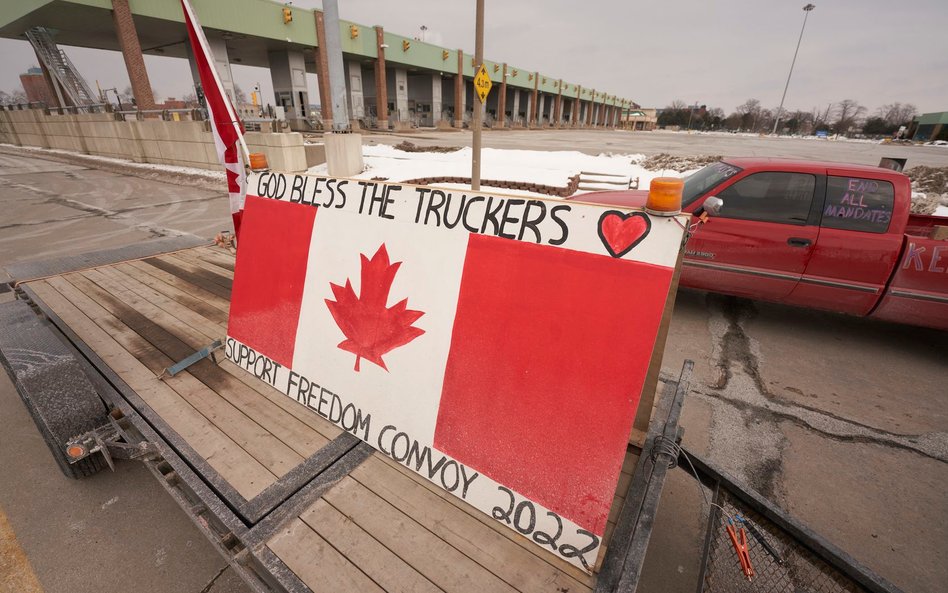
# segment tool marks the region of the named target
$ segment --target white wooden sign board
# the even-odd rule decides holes
[[[251,175],[240,237],[226,347],[227,357],[278,390],[549,551],[589,571],[598,556],[632,425],[684,233],[684,219],[654,217],[644,213],[566,201],[324,177],[265,173]]]

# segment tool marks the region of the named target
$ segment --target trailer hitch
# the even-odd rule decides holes
[[[155,444],[144,440],[136,440],[129,436],[123,425],[128,423],[119,409],[115,407],[108,416],[108,423],[97,428],[72,438],[65,444],[65,453],[69,463],[73,464],[95,453],[101,453],[110,467],[114,471],[114,459],[126,459],[130,460],[158,456],[159,452]]]

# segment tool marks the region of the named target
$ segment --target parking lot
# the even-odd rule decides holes
[[[695,360],[696,381],[683,412],[684,444],[769,498],[885,578],[910,593],[942,590],[948,581],[948,496],[948,337],[947,333],[684,290],[678,294],[662,371],[675,377],[684,359]],[[11,591],[239,591],[245,589],[149,473],[132,463],[120,464],[117,472],[74,483],[61,476],[5,373],[0,380],[0,520],[0,570],[23,578]],[[229,224],[226,191],[143,179],[116,168],[99,169],[2,147],[0,153],[0,267],[16,262],[133,243],[147,238],[185,233],[208,237]],[[587,152],[705,154],[803,157],[871,164],[883,157],[909,158],[909,165],[948,166],[946,148],[693,134],[545,130],[484,133],[484,147]],[[694,480],[675,469],[667,483],[640,588],[644,592],[694,591],[706,512]],[[418,144],[467,145],[470,133],[424,131],[416,134],[366,136],[364,141],[396,143],[406,139]]]

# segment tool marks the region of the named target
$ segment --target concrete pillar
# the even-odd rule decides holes
[[[553,123],[555,127],[559,127],[561,125],[562,111],[562,90],[563,84],[561,78],[558,82],[558,93],[555,98],[554,103]]]
[[[382,27],[376,25],[377,58],[375,66],[376,106],[378,127],[382,129],[388,129],[388,110],[387,87],[385,59],[384,36],[384,32]]]
[[[322,48],[326,47],[326,35],[323,11],[314,11],[315,17],[317,41],[318,47],[315,48],[314,53],[317,77],[317,83],[320,100],[321,114],[324,130],[332,129],[333,120],[332,103],[330,92],[328,58],[327,54]]]
[[[528,127],[534,125],[539,125],[537,103],[538,99],[538,95],[539,73],[533,73],[534,81],[534,86],[531,97],[528,123]]]
[[[455,85],[454,90],[455,94],[454,105],[454,127],[459,129],[463,127],[464,105],[464,100],[465,96],[463,78],[463,52],[458,48],[457,53],[458,60],[457,71],[455,78]]]
[[[580,97],[582,92],[582,88],[580,85],[577,89],[577,95],[572,104],[571,127],[578,127],[580,123]]]
[[[357,61],[351,61],[346,64],[347,69],[349,110],[351,120],[356,120],[365,116],[364,97],[361,62]],[[357,129],[357,125],[353,123],[352,127]]]
[[[441,74],[432,74],[431,77],[432,90],[431,95],[431,103],[432,125],[437,127],[442,120],[443,105],[442,104],[442,90],[443,86]]]
[[[214,66],[217,72],[226,93],[235,107],[237,106],[235,86],[225,40],[220,37],[213,34],[206,34],[206,35]],[[188,42],[186,49],[193,82],[197,88],[201,83],[200,77],[190,44]]]
[[[139,40],[129,5],[129,0],[112,0],[112,13],[114,25],[137,107],[144,110],[155,109],[155,104],[149,79],[145,66]]]
[[[497,122],[497,127],[504,128],[506,124],[507,75],[508,64],[504,63],[502,69],[502,80],[498,99]]]
[[[279,50],[268,52],[268,59],[275,104],[284,109],[287,122],[295,129],[306,129],[301,121],[306,119],[309,100],[305,77],[305,63],[302,51],[294,50]]]
[[[513,96],[513,101],[512,108],[511,112],[512,122],[520,122],[519,118],[520,98],[521,93],[520,89],[514,89]]]
[[[394,71],[394,83],[393,87],[395,99],[396,122],[406,123],[410,122],[408,107],[408,73],[406,69],[397,67]]]

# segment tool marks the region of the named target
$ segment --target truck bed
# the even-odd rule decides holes
[[[235,256],[218,247],[201,246],[155,256],[88,268],[25,282],[21,287],[164,440],[206,486],[202,498],[217,497],[229,519],[223,522],[245,551],[236,557],[246,566],[264,566],[269,574],[254,585],[258,590],[341,591],[589,591],[596,585],[594,577],[540,549],[341,430],[326,420],[218,356],[217,362],[207,358],[174,377],[156,378],[164,369],[225,335]],[[627,492],[638,457],[630,446],[616,492]],[[624,500],[617,496],[604,541],[608,543]],[[189,472],[183,467],[177,473],[184,479]],[[214,509],[215,501],[201,503]]]

